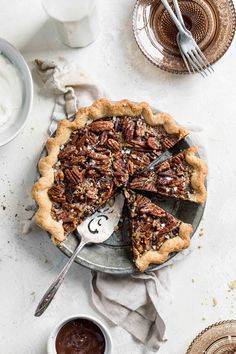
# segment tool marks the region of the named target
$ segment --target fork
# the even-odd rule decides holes
[[[172,0],[176,11],[177,17],[169,4],[168,0],[161,0],[164,6],[168,12],[176,26],[179,31],[177,38],[177,42],[182,56],[189,73],[195,73],[196,71],[204,77],[207,76],[207,72],[212,73],[214,70],[200,49],[193,37],[191,33],[186,27],[179,7],[178,0]]]

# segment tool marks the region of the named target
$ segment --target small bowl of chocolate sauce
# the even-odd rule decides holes
[[[85,315],[80,315],[76,316],[72,316],[64,320],[57,325],[50,335],[48,342],[48,354],[112,354],[112,343],[111,336],[107,328],[100,321],[95,318],[91,316]]]

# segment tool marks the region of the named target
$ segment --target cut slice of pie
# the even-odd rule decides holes
[[[157,156],[188,134],[186,129],[177,125],[171,117],[165,113],[154,114],[147,103],[135,103],[125,100],[114,102],[102,99],[97,101],[91,106],[79,110],[74,121],[63,120],[59,124],[55,137],[50,138],[46,145],[48,155],[40,160],[39,164],[40,178],[33,187],[32,194],[39,206],[36,216],[36,221],[41,227],[49,232],[55,242],[62,242],[68,234],[74,230],[84,219],[92,214],[122,188],[126,186],[129,180],[129,176],[146,166]]]
[[[173,132],[168,131],[166,123],[172,119],[168,114],[162,114],[158,117],[163,119],[164,124],[160,124],[155,126],[149,125],[142,116],[134,117],[124,117],[122,120],[122,124],[123,140],[126,147],[130,148],[130,155],[128,159],[128,171],[131,176],[143,169],[164,152],[175,145],[177,142],[189,133],[183,127],[177,134]]]
[[[136,265],[140,271],[144,272],[151,263],[160,264],[166,261],[170,253],[182,250],[188,247],[190,242],[190,237],[192,230],[192,226],[179,220],[155,204],[148,198],[130,191],[125,190],[124,192],[128,205],[130,213],[132,248],[134,260]]]
[[[188,200],[199,203],[204,203],[207,195],[205,185],[205,181],[207,174],[207,167],[204,161],[196,156],[197,151],[197,147],[194,146],[190,148],[156,166],[154,171],[146,173],[135,178],[130,183],[129,188],[139,190],[151,191],[152,192],[157,192],[162,195],[174,197],[180,199]]]

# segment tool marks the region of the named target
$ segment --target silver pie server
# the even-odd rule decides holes
[[[112,234],[120,219],[124,203],[124,198],[122,194],[118,194],[115,198],[114,204],[111,206],[107,203],[103,208],[97,211],[90,217],[85,220],[82,224],[77,227],[76,233],[80,238],[80,242],[64,267],[58,276],[51,285],[48,289],[39,303],[37,308],[35,312],[35,316],[38,317],[42,315],[49,305],[53,299],[64,279],[73,262],[78,254],[85,245],[91,243],[101,243],[108,239]]]

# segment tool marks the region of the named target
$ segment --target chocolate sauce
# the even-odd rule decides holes
[[[57,335],[56,340],[56,348],[57,354],[104,354],[105,350],[105,339],[103,334],[99,327],[91,321],[86,319],[76,319],[68,322],[61,328]]]

